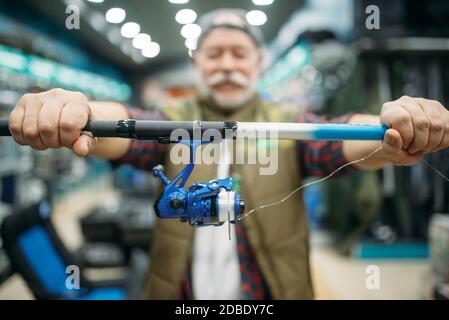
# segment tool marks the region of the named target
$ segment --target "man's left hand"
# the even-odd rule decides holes
[[[449,112],[439,101],[404,96],[399,99],[391,102],[385,103],[382,108],[380,118],[381,123],[386,124],[389,128],[386,132],[383,144],[383,149],[387,158],[396,165],[411,165],[421,160],[424,154],[436,151],[445,148],[449,146]]]

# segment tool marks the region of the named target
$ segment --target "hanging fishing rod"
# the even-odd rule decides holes
[[[190,139],[197,139],[196,134],[202,137],[204,133],[211,133],[212,129],[218,131],[222,138],[230,138],[247,137],[255,133],[257,138],[259,133],[263,133],[267,135],[267,139],[274,137],[270,133],[276,133],[276,139],[305,140],[383,140],[384,135],[387,127],[383,125],[335,124],[289,123],[257,122],[244,122],[228,121],[222,122],[200,121],[156,121],[127,119],[129,120],[109,121],[88,121],[83,131],[91,132],[94,137],[116,137],[147,140],[156,140],[162,143],[175,143],[181,141],[178,134],[185,133],[189,135]],[[7,119],[0,119],[0,136],[11,136],[9,129]]]

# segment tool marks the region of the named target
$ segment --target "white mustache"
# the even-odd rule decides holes
[[[215,86],[224,82],[230,82],[243,87],[247,87],[250,83],[250,82],[242,73],[238,72],[233,72],[229,73],[223,72],[217,72],[209,76],[206,80],[206,82],[208,86]]]

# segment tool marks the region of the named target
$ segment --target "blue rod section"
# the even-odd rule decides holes
[[[322,140],[383,140],[385,133],[388,128],[386,125],[369,125],[347,124],[316,124],[317,128],[312,132],[313,139]]]

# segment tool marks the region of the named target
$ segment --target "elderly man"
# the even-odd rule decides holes
[[[80,132],[88,120],[111,120],[131,118],[186,120],[218,120],[292,122],[340,122],[374,124],[384,123],[389,126],[383,142],[346,141],[342,142],[293,142],[279,145],[279,165],[276,175],[258,175],[259,165],[197,165],[188,183],[209,180],[218,176],[237,175],[240,191],[250,208],[279,199],[301,184],[303,177],[325,175],[347,162],[364,157],[382,145],[382,150],[369,159],[355,165],[361,169],[378,169],[390,163],[409,166],[420,160],[425,153],[436,151],[449,146],[449,113],[439,102],[418,98],[403,97],[383,105],[380,116],[355,114],[332,119],[297,112],[261,101],[254,88],[261,71],[261,41],[260,31],[246,23],[244,12],[237,10],[218,10],[204,16],[200,22],[203,31],[192,59],[199,76],[199,96],[196,100],[165,108],[163,113],[146,113],[138,109],[128,111],[122,104],[90,101],[81,93],[56,89],[37,94],[25,94],[10,115],[10,130],[17,143],[39,149],[67,147],[80,156],[94,155],[119,163],[130,163],[147,170],[159,163],[164,163],[169,179],[181,168],[170,162],[166,147],[151,141],[132,141],[124,139],[95,139]],[[155,229],[151,253],[151,265],[144,298],[159,299],[194,298],[199,299],[308,299],[313,297],[309,268],[309,254],[307,221],[301,194],[297,194],[280,205],[264,209],[234,225],[232,241],[227,240],[227,228],[215,227],[194,229],[187,224],[171,220],[158,220]]]

